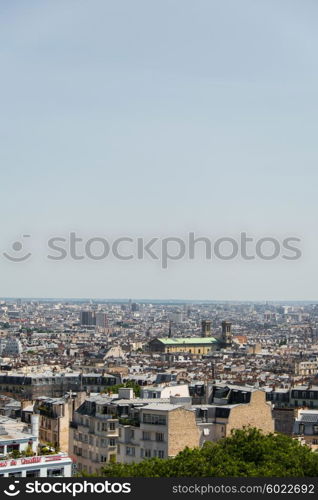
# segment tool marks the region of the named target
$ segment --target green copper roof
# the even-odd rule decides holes
[[[157,340],[161,342],[165,345],[180,345],[180,346],[184,344],[186,345],[203,344],[208,344],[206,345],[217,343],[218,341],[216,338],[212,337],[193,337],[189,338],[158,338]]]

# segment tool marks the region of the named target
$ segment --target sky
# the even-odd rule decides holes
[[[27,0],[3,0],[0,5],[0,94],[0,202],[2,235],[0,239],[0,297],[62,297],[237,300],[318,300],[317,180],[318,40],[317,24],[318,4],[316,0],[162,0],[158,2],[147,0]],[[249,250],[256,259],[245,260],[239,252],[235,258],[224,260],[214,256],[207,260],[199,244],[194,258],[169,259],[167,268],[163,269],[162,260],[149,257],[120,260],[110,254],[102,259],[91,259],[90,255],[101,255],[104,243],[96,241],[87,249],[84,245],[93,238],[102,238],[111,244],[116,238],[150,239],[179,238],[185,240],[190,232],[215,242],[224,237],[239,241],[242,231],[254,239]],[[280,247],[279,257],[270,260],[257,257],[254,247],[261,238],[275,238]],[[297,238],[301,256],[294,260],[283,259],[282,242],[287,238]],[[57,260],[48,257],[63,254],[49,249],[50,238],[64,238],[65,258]],[[81,259],[72,258],[69,241],[71,232],[81,239]],[[135,243],[121,243],[121,252],[128,256]],[[225,243],[222,252],[231,253],[231,243]],[[178,253],[178,243],[168,251]]]

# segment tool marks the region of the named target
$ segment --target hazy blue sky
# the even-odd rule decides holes
[[[0,201],[1,213],[0,296],[40,296],[227,299],[318,299],[317,170],[318,0],[133,0],[3,0],[0,4],[0,62],[1,66],[0,153],[1,175]],[[200,256],[193,261],[176,261],[165,271],[154,261],[73,261],[69,258],[61,262],[47,261],[46,241],[50,236],[68,235],[73,230],[83,237],[104,236],[111,240],[117,236],[182,236],[190,231],[215,239],[221,236],[237,237],[242,230],[255,237],[274,236],[280,240],[289,235],[301,238],[302,259],[295,261],[205,261]],[[26,262],[12,263],[1,254],[25,234],[31,234],[25,247],[34,255]]]

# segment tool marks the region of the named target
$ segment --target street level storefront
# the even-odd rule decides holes
[[[56,455],[36,456],[27,458],[11,459],[0,461],[0,477],[72,477],[72,459],[66,454],[61,453]]]

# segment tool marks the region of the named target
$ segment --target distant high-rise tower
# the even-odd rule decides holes
[[[202,332],[202,336],[204,337],[208,337],[211,336],[211,321],[205,320],[204,319],[201,323]]]
[[[81,325],[86,326],[94,326],[96,323],[95,313],[92,311],[86,310],[84,310],[80,312],[80,321]]]
[[[227,321],[223,321],[222,324],[222,340],[225,344],[227,346],[231,346],[232,342],[232,326],[231,322]]]
[[[96,312],[95,316],[96,320],[96,326],[100,328],[107,328],[108,324],[107,314],[104,312],[98,311],[100,312]]]

